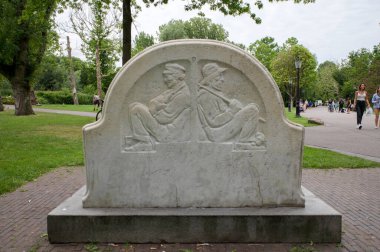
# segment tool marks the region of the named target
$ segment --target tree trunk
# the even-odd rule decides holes
[[[96,70],[97,88],[98,95],[102,100],[102,88],[101,77],[102,79],[100,64],[100,59],[99,44],[97,44],[96,51]]]
[[[73,101],[74,105],[79,105],[77,94],[76,83],[76,81],[73,69],[72,59],[71,54],[71,50],[69,36],[67,36],[67,47],[68,53],[69,65],[70,71],[69,69],[70,74],[69,77],[72,89],[72,91]]]
[[[122,64],[125,64],[131,57],[131,27],[132,23],[131,4],[131,0],[123,0],[123,21],[122,25],[123,35],[123,42],[122,40],[123,45],[123,49]]]
[[[4,107],[2,102],[2,98],[0,95],[0,112],[3,111],[4,111]]]
[[[13,77],[11,81],[13,92],[15,99],[15,115],[30,115],[34,114],[31,102],[30,95],[31,89],[29,81],[27,77],[28,47],[29,42],[27,37],[23,37],[20,42],[20,50],[18,55],[16,56],[17,58],[15,59],[16,63],[14,66],[14,73]]]

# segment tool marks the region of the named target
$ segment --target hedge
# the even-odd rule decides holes
[[[41,104],[73,104],[72,94],[68,91],[64,90],[62,91],[36,91],[37,102]],[[78,100],[79,104],[92,104],[92,95],[81,93],[77,93],[78,97]]]

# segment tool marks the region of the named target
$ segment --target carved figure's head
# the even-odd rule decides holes
[[[228,69],[226,68],[219,67],[216,63],[207,63],[202,69],[203,80],[200,83],[200,85],[209,85],[215,89],[217,90],[221,90],[221,86],[224,82],[224,79],[223,72]]]
[[[183,81],[185,77],[185,75],[186,69],[182,66],[178,64],[170,63],[165,65],[165,70],[163,71],[163,75],[165,83],[167,84],[170,89],[172,87],[180,81]]]

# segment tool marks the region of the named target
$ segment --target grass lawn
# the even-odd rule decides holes
[[[329,168],[361,168],[376,167],[380,167],[380,163],[352,156],[350,156],[339,153],[333,151],[316,148],[305,146],[304,148],[303,167],[306,168],[331,169]]]
[[[303,125],[305,127],[318,126],[317,124],[309,123],[308,122],[308,118],[304,117],[303,118],[301,113],[301,117],[298,117],[298,118],[295,116],[296,110],[294,107],[290,113],[288,110],[288,108],[285,108],[285,114],[288,119],[293,122]]]
[[[77,116],[45,113],[40,113],[30,116],[14,116],[14,110],[8,110],[0,113],[0,195],[9,192],[13,191],[22,185],[37,178],[47,172],[55,168],[63,166],[72,166],[83,165],[82,134],[82,126],[95,120],[93,118]],[[304,147],[303,167],[328,169],[331,168],[351,168],[380,167],[380,163],[373,162],[360,158],[345,155],[331,151],[316,148]],[[82,107],[84,109],[93,108],[86,105],[75,106],[73,105],[56,105],[66,109]],[[298,123],[304,124],[307,118],[300,118],[304,120]]]
[[[46,109],[65,110],[74,111],[91,112],[95,112],[94,110],[94,106],[92,105],[81,105],[63,104],[45,104],[43,105],[33,106],[33,108],[42,108]]]
[[[38,115],[26,116],[14,116],[14,110],[9,110],[0,113],[0,195],[6,192],[12,191],[29,181],[32,181],[47,172],[57,167],[83,165],[82,134],[82,126],[95,120],[93,118],[67,115],[62,115],[46,113],[38,113]]]

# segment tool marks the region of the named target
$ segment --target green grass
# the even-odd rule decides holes
[[[43,174],[57,167],[83,165],[82,134],[81,129],[83,125],[95,121],[91,118],[76,116],[41,113],[30,116],[14,116],[14,111],[11,110],[0,113],[0,195],[14,190],[24,184],[37,178]]]
[[[94,106],[92,105],[81,105],[63,104],[43,104],[45,105],[34,106],[32,107],[37,108],[51,109],[60,110],[78,111],[87,112],[94,112]]]
[[[346,155],[339,153],[333,151],[327,150],[305,146],[304,148],[303,167],[308,168],[328,169],[335,168],[361,168],[376,167],[380,167],[380,163],[360,158]]]
[[[305,127],[318,126],[318,124],[309,123],[308,120],[308,118],[304,117],[303,118],[301,113],[301,117],[296,117],[295,114],[295,109],[294,107],[290,113],[288,110],[288,108],[285,109],[285,114],[288,119],[293,122],[303,125]]]

